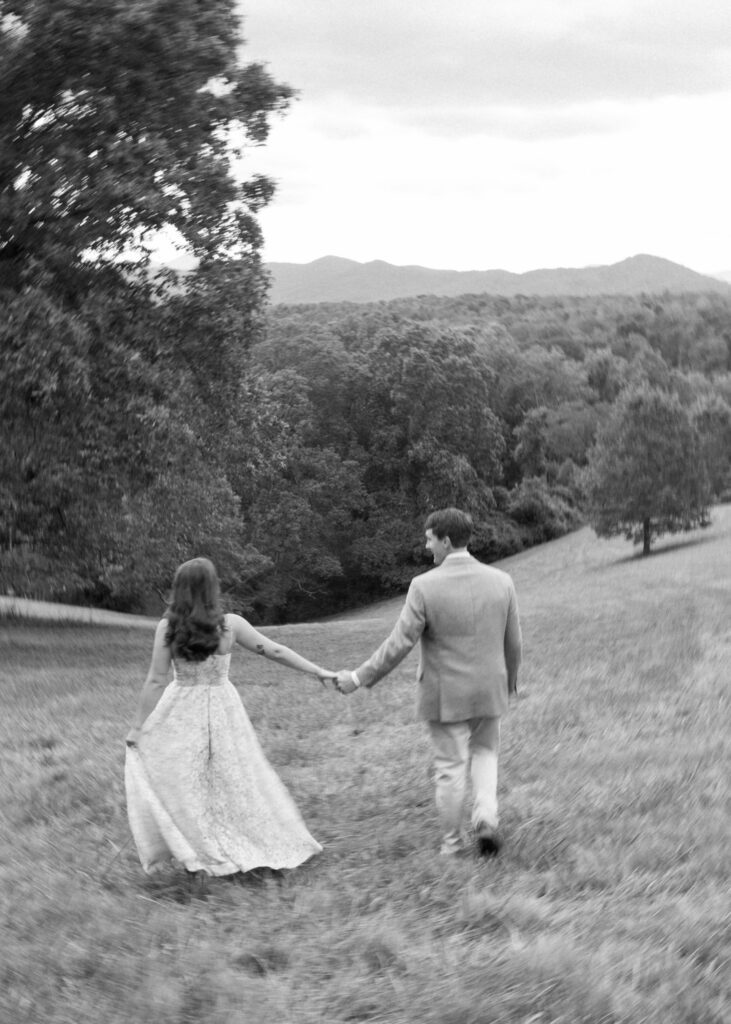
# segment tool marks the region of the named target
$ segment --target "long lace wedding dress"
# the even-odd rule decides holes
[[[125,778],[129,822],[143,868],[148,874],[175,861],[190,871],[220,876],[264,866],[276,869],[294,868],[322,849],[308,831],[288,791],[266,758],[238,693],[228,677],[231,654],[215,654],[200,662],[174,661],[174,677],[143,726],[137,746],[127,748]]]

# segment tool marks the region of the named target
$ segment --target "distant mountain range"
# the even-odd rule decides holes
[[[572,295],[576,296],[676,292],[722,292],[731,294],[731,271],[712,278],[665,259],[648,255],[637,255],[612,265],[577,268],[540,269],[518,274],[502,270],[462,271],[432,269],[419,266],[396,266],[383,261],[363,263],[339,257],[327,256],[306,264],[273,262],[266,265],[271,275],[270,301],[275,304],[302,304],[326,302],[372,302],[427,294],[445,296],[486,293],[497,295]]]

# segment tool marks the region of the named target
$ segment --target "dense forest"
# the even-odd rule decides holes
[[[158,608],[173,569],[184,557],[207,553],[221,570],[229,602],[258,622],[297,621],[398,592],[427,564],[423,554],[423,518],[433,508],[455,503],[473,513],[477,527],[471,550],[489,562],[568,532],[590,518],[590,472],[599,437],[624,397],[641,387],[670,396],[697,431],[691,459],[702,469],[701,506],[728,495],[731,445],[731,300],[716,294],[591,298],[422,297],[385,303],[262,307],[245,265],[223,263],[191,276],[184,292],[138,284],[95,308],[82,325],[56,319],[39,301],[14,299],[14,315],[25,317],[24,330],[44,331],[50,362],[35,394],[13,387],[15,444],[6,447],[0,567],[2,590],[134,610]],[[86,336],[82,359],[74,329]],[[13,345],[7,320],[3,348]],[[663,468],[675,458],[663,449]],[[668,432],[660,421],[658,446]]]
[[[492,561],[591,522],[600,535],[622,534],[649,549],[654,536],[708,522],[709,503],[728,494],[731,445],[731,300],[722,293],[599,298],[425,297],[366,305],[270,306],[258,214],[274,194],[274,183],[261,175],[241,178],[246,147],[265,143],[271,120],[286,110],[294,90],[272,79],[263,65],[241,63],[241,16],[235,0],[79,4],[77,0],[0,0],[0,593],[159,612],[176,565],[195,555],[209,555],[219,567],[229,606],[262,623],[315,617],[399,591],[425,563],[422,520],[432,508],[456,503],[472,513],[477,525],[472,551]],[[198,268],[184,278],[151,272],[152,241],[160,231],[173,231]]]
[[[727,487],[731,441],[731,301],[716,295],[588,299],[472,296],[448,299],[427,296],[363,306],[345,304],[274,308],[268,313],[265,336],[252,347],[250,373],[259,386],[289,406],[279,422],[296,427],[286,467],[282,463],[278,492],[293,512],[289,523],[254,504],[249,519],[281,531],[280,558],[288,561],[311,551],[310,571],[326,566],[325,553],[336,554],[339,575],[330,579],[320,601],[337,605],[402,588],[423,561],[421,522],[428,509],[452,503],[471,510],[478,527],[471,550],[489,562],[567,532],[591,516],[589,466],[597,438],[622,396],[644,386],[674,395],[704,439],[705,498],[723,496]],[[319,581],[298,579],[292,565],[291,607],[310,608],[306,592],[315,593]],[[665,451],[665,459],[677,461],[682,453]],[[294,526],[297,552],[288,539]]]

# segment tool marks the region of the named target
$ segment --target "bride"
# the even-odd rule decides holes
[[[231,652],[236,643],[252,652],[324,680],[334,675],[257,631],[241,616],[222,612],[217,570],[208,559],[198,557],[181,565],[175,574],[168,610],[156,629],[151,663],[127,742],[125,781],[130,826],[144,870],[149,873],[176,861],[190,872],[222,876],[265,866],[275,869],[294,868],[322,849],[307,829],[289,793],[266,758],[242,702],[228,675]]]

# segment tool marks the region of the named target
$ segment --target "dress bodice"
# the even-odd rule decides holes
[[[182,659],[178,660],[173,660],[174,682],[182,686],[205,685],[219,685],[227,682],[231,655],[227,654],[214,654],[202,661],[198,662],[187,661]]]

